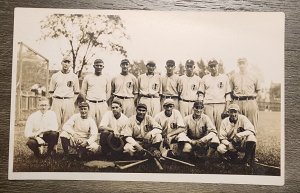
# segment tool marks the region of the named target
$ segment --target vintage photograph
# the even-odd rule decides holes
[[[96,180],[182,182],[284,185],[284,24],[285,18],[283,13],[160,11],[108,10],[82,10],[23,8],[15,8],[14,24],[13,76],[12,78],[9,179]]]

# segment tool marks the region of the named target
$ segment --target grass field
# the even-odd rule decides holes
[[[205,167],[203,159],[194,159],[189,161],[197,166],[195,167],[187,166],[167,160],[162,161],[163,171],[158,170],[155,164],[150,160],[140,165],[124,170],[120,170],[116,168],[104,168],[106,169],[90,168],[83,165],[87,160],[64,159],[62,153],[60,142],[58,146],[58,154],[53,158],[35,158],[25,144],[27,139],[23,135],[24,126],[20,125],[21,126],[16,126],[15,131],[14,161],[13,170],[15,172],[41,172],[39,171],[48,172],[112,172],[149,173],[157,173],[161,172],[168,173],[185,173],[208,174],[245,174],[242,164],[233,164],[226,168],[218,166],[218,158],[214,159],[209,167]],[[257,138],[258,139],[257,146],[256,156],[260,163],[280,167],[280,112],[260,112],[259,128]],[[263,166],[256,164],[254,174],[259,175],[280,175],[280,170]],[[99,156],[95,159],[104,160],[110,160],[107,158]]]

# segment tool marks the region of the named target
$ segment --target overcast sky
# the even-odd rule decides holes
[[[16,43],[21,41],[28,45],[49,59],[51,66],[55,64],[59,66],[61,58],[61,52],[67,48],[65,42],[56,40],[36,41],[41,37],[40,21],[50,14],[59,13],[106,14],[113,14],[120,15],[126,27],[126,31],[130,38],[124,45],[128,53],[128,59],[132,61],[142,59],[146,61],[150,60],[154,60],[158,66],[157,70],[163,72],[166,60],[174,59],[178,65],[180,62],[184,64],[187,59],[194,59],[196,62],[202,58],[205,62],[212,58],[220,59],[223,61],[226,73],[236,68],[236,62],[238,57],[247,57],[250,64],[258,67],[261,71],[267,85],[271,82],[283,82],[284,70],[284,15],[281,13],[246,13],[239,12],[233,13],[225,12],[194,12],[172,11],[168,12],[148,11],[136,11],[130,10],[126,11],[98,10],[66,10],[44,9],[16,9],[15,14],[14,43],[15,48],[17,48]],[[105,65],[104,73],[113,76],[120,72],[119,62],[124,57],[119,54],[101,51],[100,55],[104,61]],[[17,49],[15,49],[13,54],[17,54]]]

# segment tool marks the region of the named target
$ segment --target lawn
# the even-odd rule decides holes
[[[132,168],[121,170],[117,168],[104,168],[106,169],[91,168],[83,165],[89,160],[63,159],[62,150],[60,142],[58,146],[58,154],[53,158],[35,158],[25,144],[26,143],[26,139],[23,134],[24,125],[18,125],[15,129],[14,163],[13,170],[15,172],[39,172],[43,171],[54,172],[114,172],[147,173],[158,173],[162,172],[166,173],[184,173],[207,174],[246,174],[242,164],[232,164],[227,167],[219,166],[219,160],[216,155],[209,167],[204,166],[204,159],[193,159],[188,161],[196,165],[195,167],[188,166],[168,160],[162,160],[161,163],[164,169],[163,171],[160,171],[156,166],[152,160],[150,160]],[[280,112],[260,112],[260,119],[257,140],[258,138],[256,156],[260,163],[278,167],[280,166]],[[259,175],[280,175],[280,170],[272,167],[272,168],[256,164],[254,174]],[[113,161],[115,161],[105,157],[99,156],[90,160],[95,159]]]

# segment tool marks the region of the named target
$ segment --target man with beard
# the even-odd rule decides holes
[[[90,107],[89,114],[96,122],[97,126],[99,126],[101,120],[104,114],[104,113],[108,111],[108,106],[107,102],[110,97],[111,93],[111,82],[109,78],[105,75],[101,74],[104,67],[104,62],[100,59],[96,59],[93,66],[94,68],[94,74],[90,74],[86,76],[85,77],[82,83],[81,93],[83,97],[88,103]]]
[[[206,115],[208,115],[211,120],[216,127],[219,132],[220,125],[222,120],[221,115],[222,113],[226,112],[228,106],[231,100],[230,94],[231,92],[228,75],[220,74],[218,69],[219,65],[217,61],[215,60],[211,60],[208,62],[208,66],[210,73],[211,74],[208,74],[203,77],[204,89],[203,91],[204,95],[204,101],[203,101],[205,106],[204,111]]]
[[[132,74],[128,72],[129,65],[130,63],[128,59],[123,59],[121,62],[120,66],[122,70],[120,75],[112,79],[111,86],[112,93],[113,97],[118,99],[121,103],[122,105],[123,113],[128,117],[132,116],[135,112],[135,102],[137,98],[138,90],[137,86],[138,88],[137,78]]]
[[[167,71],[166,75],[162,76],[162,86],[161,105],[161,109],[163,109],[163,105],[165,100],[168,99],[173,99],[174,103],[174,108],[177,109],[178,109],[178,94],[179,76],[176,74],[174,74],[175,65],[175,61],[173,60],[168,60],[165,67]]]
[[[58,125],[59,125],[59,128],[73,115],[75,110],[75,106],[74,104],[76,100],[79,93],[79,81],[77,75],[73,73],[70,69],[71,65],[71,61],[72,61],[70,56],[66,55],[67,56],[64,56],[61,64],[62,66],[62,70],[56,73],[52,76],[50,81],[49,92],[52,96],[52,105],[51,110],[52,110],[56,113]]]
[[[200,91],[203,91],[203,86],[202,79],[194,74],[195,64],[193,60],[187,60],[185,66],[186,70],[186,74],[180,77],[179,84],[179,93],[180,97],[179,106],[179,110],[182,116],[184,117],[192,113],[193,103],[197,100],[203,100],[203,93]]]
[[[116,144],[114,145],[120,147],[121,144],[122,146],[122,140],[120,145],[119,143],[122,138],[123,137],[120,137],[122,131],[126,126],[128,119],[122,112],[122,103],[118,100],[114,100],[113,99],[111,108],[112,110],[105,113],[102,119],[100,124],[100,128],[99,128],[101,132],[100,135],[100,144],[102,148],[102,153],[105,154],[110,153],[108,152],[114,153],[118,153],[117,149],[112,147],[113,144],[109,144],[108,140],[112,141],[110,135],[115,135],[112,137],[117,138],[119,138],[119,140],[115,139]]]
[[[161,125],[162,129],[163,142],[163,146],[172,151],[171,153],[176,154],[179,152],[174,149],[174,143],[178,143],[178,147],[181,151],[183,146],[182,146],[184,141],[187,139],[185,131],[185,125],[182,117],[179,111],[175,109],[174,108],[174,101],[171,99],[166,99],[163,105],[164,111],[163,111],[159,113],[155,116],[155,121],[159,124]]]
[[[154,62],[150,61],[151,62],[148,62],[146,66],[147,68],[147,73],[143,74],[138,77],[138,84],[139,90],[138,88],[139,96],[139,103],[144,103],[147,107],[147,114],[153,117],[158,113],[159,113],[161,108],[160,103],[161,86],[162,84],[160,75],[155,73],[154,71],[156,67],[156,65]]]
[[[159,147],[162,141],[162,137],[161,133],[162,133],[161,127],[151,116],[147,115],[147,107],[145,104],[139,103],[136,109],[136,114],[130,117],[127,126],[121,131],[121,135],[123,135],[125,139],[126,143],[124,147],[124,153],[127,153],[132,156],[137,153],[144,153],[143,150],[147,149],[155,155],[160,155]]]
[[[88,116],[89,108],[89,104],[86,102],[81,102],[79,105],[79,112],[81,113],[74,114],[64,125],[60,136],[61,138],[62,145],[65,155],[69,155],[69,147],[75,148],[76,152],[77,153],[78,153],[80,159],[82,155],[86,155],[88,151],[96,153],[98,150],[99,152],[100,147],[96,141],[98,136],[98,129],[94,120],[94,119]]]
[[[202,102],[198,101],[196,101],[193,105],[193,114],[184,117],[184,121],[186,125],[187,131],[188,141],[189,142],[185,143],[183,151],[187,153],[191,153],[193,150],[194,154],[197,154],[197,150],[199,152],[205,152],[207,156],[208,160],[213,154],[216,150],[218,146],[220,143],[217,135],[217,131],[214,125],[211,121],[209,117],[203,113],[204,106]]]
[[[237,104],[230,104],[228,108],[229,113],[229,117],[222,120],[220,129],[219,134],[219,138],[221,142],[217,149],[222,156],[223,160],[229,161],[238,158],[238,152],[246,152],[243,160],[245,162],[245,166],[248,167],[254,166],[253,165],[255,157],[256,141],[256,132],[252,124],[246,116],[239,114],[240,109]]]

